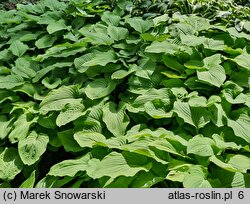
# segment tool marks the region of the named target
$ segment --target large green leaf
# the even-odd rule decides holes
[[[114,179],[120,176],[128,176],[126,177],[132,176],[141,171],[149,171],[152,165],[148,160],[146,157],[137,154],[125,152],[122,153],[112,152],[101,160],[101,161],[97,159],[93,159],[89,162],[89,166],[87,170],[87,173],[90,177],[95,179],[107,176]]]
[[[105,136],[97,132],[78,132],[74,134],[74,138],[79,145],[84,148],[87,147],[91,147],[91,148],[95,145],[99,143],[102,144],[102,143],[105,144],[105,140],[106,140]]]
[[[241,114],[237,120],[233,120],[229,119],[227,120],[228,124],[228,126],[232,128],[236,136],[240,137],[249,143],[250,143],[250,134],[249,136],[250,128],[250,120],[249,116],[245,114]]]
[[[46,60],[46,59],[51,57],[56,58],[61,58],[59,57],[66,58],[70,56],[75,55],[78,53],[80,53],[86,50],[86,43],[81,41],[82,42],[71,43],[67,42],[62,44],[58,44],[46,50],[45,54],[41,54],[36,57],[35,59],[40,62]],[[63,63],[61,62],[57,62],[57,64]],[[69,62],[67,61],[66,61],[67,63]]]
[[[249,174],[247,174],[239,172],[235,172],[227,171],[221,168],[215,168],[213,172],[213,176],[214,174],[218,179],[219,177],[220,183],[221,181],[221,186],[225,188],[248,188],[250,187],[249,183],[250,179]]]
[[[126,28],[111,26],[112,25],[108,26],[107,31],[108,35],[113,39],[116,41],[122,40],[127,38],[127,37],[129,33],[127,29]]]
[[[173,69],[173,70],[178,72],[181,73],[185,70],[185,68],[175,57],[168,55],[164,55],[163,57],[163,61],[165,65],[169,68]]]
[[[17,149],[12,147],[10,148],[6,148],[0,147],[0,179],[1,179],[5,181],[10,181],[14,179],[16,175],[20,173],[22,171],[23,165],[23,164],[18,154],[18,153]]]
[[[94,53],[93,58],[83,63],[81,66],[97,66],[95,65],[105,66],[109,63],[113,62],[114,64],[117,61],[115,55],[115,54],[111,49],[110,51],[104,52],[98,52]]]
[[[60,140],[65,150],[65,151],[70,152],[77,152],[82,151],[82,147],[80,147],[78,143],[76,141],[73,136],[74,134],[73,130],[71,129],[67,130],[65,130],[57,133],[58,135],[59,140]]]
[[[106,96],[112,92],[115,88],[116,87],[116,83],[112,80],[108,79],[104,79],[100,78],[101,79],[96,79],[88,84],[85,90],[85,92],[88,98],[90,98],[92,100],[102,98]]]
[[[60,21],[54,22],[50,22],[47,27],[47,30],[49,34],[52,34],[58,31],[64,30],[68,29],[66,25],[65,26],[64,22],[59,20]]]
[[[226,76],[224,68],[220,65],[219,65],[221,62],[219,53],[215,55],[213,55],[204,59],[204,66],[205,70],[197,70],[197,75],[199,80],[214,86],[219,87],[222,85],[226,78]]]
[[[45,75],[53,70],[58,69],[56,68],[64,69],[62,68],[66,69],[71,66],[72,66],[73,62],[58,62],[50,66],[48,66],[43,68],[37,72],[35,77],[33,78],[33,82],[38,82],[41,78],[45,77],[43,76]]]
[[[27,45],[18,40],[17,40],[13,42],[12,43],[10,46],[9,50],[15,55],[19,57],[21,57],[29,48]]]
[[[29,165],[31,165],[38,161],[42,155],[46,150],[47,145],[49,141],[49,137],[47,135],[39,133],[38,135],[35,131],[32,131],[26,138],[19,141],[18,144],[18,151],[21,158],[24,164]]]
[[[197,165],[191,167],[190,168],[185,175],[183,182],[184,187],[187,188],[210,188],[212,187],[211,183],[207,180],[208,173],[206,169],[204,167]]]
[[[48,175],[63,177],[66,176],[74,177],[78,172],[83,172],[87,170],[88,168],[89,163],[91,159],[90,154],[87,154],[77,159],[65,160],[56,164],[55,165],[51,167],[50,172],[49,170]]]
[[[59,127],[64,125],[75,120],[81,116],[84,115],[84,110],[85,108],[83,104],[81,103],[69,103],[71,104],[66,104],[64,108],[59,114],[56,120],[56,123]]]
[[[228,171],[234,172],[238,172],[240,170],[238,170],[232,166],[233,165],[226,163],[220,156],[216,156],[214,155],[210,157],[209,160],[219,167]]]
[[[228,159],[228,164],[232,165],[235,168],[239,170],[243,173],[247,173],[247,172],[250,168],[250,159],[249,157],[244,155],[237,154],[235,155],[228,155],[227,161]]]
[[[35,184],[36,176],[36,171],[33,171],[30,176],[30,177],[25,180],[19,187],[20,188],[33,188]]]
[[[246,103],[247,99],[247,97],[246,95],[242,93],[244,89],[240,86],[237,84],[230,81],[228,81],[224,84],[223,89],[224,87],[223,92],[222,90],[223,95],[228,102],[232,104],[237,104]]]
[[[0,88],[3,89],[11,89],[13,88],[21,85],[24,84],[24,81],[22,77],[17,75],[13,75],[1,76],[0,74]]]
[[[144,33],[150,29],[152,26],[153,28],[153,22],[150,20],[143,20],[143,19],[139,17],[136,17],[132,18],[128,18],[126,22],[133,28],[140,33]]]
[[[188,103],[186,102],[180,102],[176,101],[174,104],[174,112],[187,123],[199,129],[205,126],[210,120],[208,112],[204,108],[200,107],[190,107]]]
[[[126,107],[124,103],[120,103],[117,107],[116,103],[110,102],[106,104],[105,105],[103,108],[103,120],[106,125],[108,130],[114,135],[117,137],[122,136],[125,134],[127,126],[128,126],[129,122],[129,118],[125,112],[125,109]]]
[[[120,22],[121,18],[120,16],[116,15],[115,14],[110,12],[111,11],[107,11],[105,12],[104,12],[101,18],[101,20],[107,24],[107,25],[111,25],[118,26]]]
[[[238,57],[236,57],[232,59],[231,60],[237,63],[237,64],[245,69],[250,70],[250,61],[249,63],[250,54],[249,54],[246,52],[242,54],[237,56]]]
[[[39,69],[39,65],[31,60],[30,58],[18,58],[15,62],[15,67],[12,68],[12,71],[19,76],[23,77],[24,78],[33,78],[36,74],[36,73]]]
[[[78,88],[75,86],[63,86],[59,88],[52,90],[42,101],[40,105],[40,111],[45,114],[50,111],[58,111],[63,109],[66,104],[76,103],[80,103],[82,100],[81,98],[77,99],[77,98],[79,95]]]
[[[204,137],[201,135],[197,135],[193,137],[193,138],[188,141],[187,150],[187,154],[194,154],[199,156],[208,157],[214,155],[213,146],[215,146],[215,144],[213,140],[209,138]]]
[[[93,44],[98,45],[110,45],[114,43],[114,40],[108,36],[107,31],[108,30],[103,29],[97,30],[99,31],[91,32],[87,30],[83,26],[83,28],[79,30],[80,33],[85,36],[86,41],[87,41]]]
[[[0,139],[4,139],[8,134],[11,128],[9,125],[10,125],[11,121],[10,119],[9,121],[5,115],[0,115]]]
[[[30,117],[26,114],[23,114],[18,117],[18,118],[13,124],[12,129],[8,137],[11,143],[15,143],[27,137],[30,127],[30,126],[36,122],[37,118],[32,119],[34,120],[29,120],[28,117]]]
[[[160,42],[154,41],[156,42],[153,42],[150,46],[146,47],[145,52],[152,53],[162,53],[171,54],[171,55],[175,53],[179,50],[177,45],[171,43],[167,41]]]
[[[47,48],[47,47],[51,47],[56,40],[57,39],[56,36],[46,35],[45,35],[39,39],[35,42],[36,47],[40,49]]]

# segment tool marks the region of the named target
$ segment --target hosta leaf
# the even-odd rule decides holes
[[[22,77],[17,75],[8,75],[6,76],[0,76],[0,88],[3,89],[11,89],[13,88],[21,85],[24,84],[24,81]]]
[[[56,113],[50,113],[47,115],[40,115],[38,119],[39,126],[40,124],[43,127],[50,129],[56,129],[57,125],[56,127],[56,123],[55,121],[57,116]]]
[[[105,105],[103,108],[103,120],[106,125],[108,130],[114,135],[117,137],[122,136],[125,134],[127,126],[128,126],[129,122],[129,118],[125,112],[125,109],[126,107],[124,103],[120,103],[117,107],[116,103],[110,102],[106,104]]]
[[[63,30],[68,29],[66,25],[61,21],[56,21],[58,22],[50,22],[47,27],[47,30],[49,34],[52,34],[58,31],[59,31]]]
[[[204,127],[209,121],[209,115],[207,111],[204,108],[200,107],[191,107],[185,102],[180,102],[176,101],[174,104],[174,112],[187,123],[191,125],[192,125],[198,129]]]
[[[23,165],[23,164],[18,154],[18,153],[17,149],[12,147],[10,148],[6,148],[0,147],[0,179],[1,179],[5,181],[10,181],[14,179],[16,175],[20,173],[22,171]]]
[[[243,173],[247,173],[247,172],[250,168],[250,158],[244,155],[237,154],[235,155],[228,155],[227,160],[228,160],[228,164],[232,165],[235,168],[239,170]]]
[[[79,89],[75,86],[62,86],[62,87],[52,90],[42,101],[40,105],[40,110],[42,113],[46,113],[50,111],[58,111],[63,109],[66,104],[75,103],[79,103],[83,100],[81,98],[77,99],[78,95],[79,95],[78,90]]]
[[[54,89],[58,87],[61,83],[61,79],[59,78],[51,79],[47,77],[45,77],[42,81],[42,83],[46,88],[50,89]]]
[[[191,166],[193,165],[189,164],[181,164],[183,165],[178,165],[172,169],[171,169],[166,178],[168,180],[170,180],[176,182],[176,181],[179,182],[183,182],[184,179],[186,174],[190,167]]]
[[[85,90],[85,92],[88,98],[90,98],[92,100],[102,98],[106,96],[112,92],[115,88],[116,87],[116,83],[113,81],[109,79],[95,79],[94,81],[90,82],[87,86]]]
[[[113,62],[114,64],[117,61],[115,55],[115,54],[111,49],[110,51],[104,52],[99,52],[95,53],[92,59],[82,64],[82,66],[97,66],[95,65],[105,66],[109,63]]]
[[[233,120],[229,119],[227,120],[228,124],[228,126],[232,128],[234,132],[235,135],[242,138],[249,143],[250,143],[250,134],[249,136],[250,128],[250,119],[248,115],[242,114],[241,114],[239,118],[237,120]]]
[[[27,179],[18,187],[21,188],[33,188],[35,184],[36,176],[36,171],[33,171],[28,179]]]
[[[240,145],[238,145],[234,142],[228,142],[224,141],[224,139],[223,135],[214,134],[213,136],[212,134],[212,137],[215,142],[216,147],[220,149],[222,151],[227,150],[225,149],[229,149],[236,150],[236,151],[241,149],[243,147]]]
[[[103,32],[90,32],[85,30],[87,29],[82,29],[78,31],[83,35],[87,37],[85,38],[87,41],[93,43],[91,44],[100,45],[110,45],[114,43],[114,40],[108,36],[106,32],[105,33]]]
[[[223,87],[224,89],[222,91],[223,95],[228,102],[232,104],[236,104],[245,103],[247,101],[247,97],[246,95],[242,93],[244,89],[242,87],[235,83],[231,81],[227,81],[224,85]]]
[[[77,130],[87,132],[100,132],[101,134],[102,130],[102,125],[99,120],[97,120],[89,116],[85,118],[80,118],[74,121],[73,121],[75,125],[77,128]]]
[[[212,107],[209,108],[209,112],[210,112],[211,119],[216,126],[221,127],[225,125],[228,117],[227,116],[221,104],[219,104],[215,103]]]
[[[203,44],[207,39],[207,38],[203,36],[199,36],[199,37],[194,35],[190,35],[181,33],[180,36],[180,37],[182,44],[190,46],[197,46]]]
[[[129,33],[127,29],[126,28],[111,26],[112,25],[108,26],[107,31],[108,35],[113,39],[116,41],[122,40],[127,38],[125,37],[127,37]]]
[[[219,167],[228,171],[235,172],[239,171],[230,164],[226,163],[225,163],[221,157],[213,155],[213,156],[210,157],[209,160]]]
[[[51,0],[53,1],[49,0],[44,0],[44,6],[48,7],[49,9],[53,11],[54,10],[59,10],[63,9],[61,10],[65,9],[66,5],[64,2],[61,2],[57,0]]]
[[[46,176],[39,181],[35,186],[35,188],[60,188],[67,184],[68,183],[72,180],[73,180],[73,177],[71,177],[67,176],[61,179],[57,177],[48,175]]]
[[[38,82],[42,77],[51,71],[56,69],[59,68],[61,69],[62,68],[66,69],[72,65],[74,63],[72,62],[58,62],[50,66],[45,67],[38,71],[35,77],[33,78],[33,82]]]
[[[184,188],[210,188],[212,187],[211,183],[207,180],[208,173],[206,169],[204,167],[197,165],[191,167],[190,168],[186,173],[184,178],[183,183]]]
[[[29,130],[31,125],[36,122],[36,118],[35,118],[32,120],[28,120],[28,115],[26,114],[22,114],[14,123],[12,127],[12,129],[8,137],[11,143],[15,143],[27,137]]]
[[[153,19],[154,26],[156,26],[160,24],[161,23],[165,23],[166,22],[171,18],[167,15],[169,14],[164,14],[159,16],[158,16],[154,18]]]
[[[221,168],[217,168],[213,173],[213,175],[216,175],[217,179],[218,177],[221,183],[221,187],[222,186],[226,188],[231,188],[229,187],[236,188],[249,188],[250,185],[249,184],[250,178],[248,174],[246,174],[239,172],[233,172],[227,171]]]
[[[204,68],[205,66],[206,70],[197,70],[197,75],[199,80],[214,86],[219,87],[222,85],[226,78],[226,74],[224,68],[220,65],[219,65],[221,62],[220,55],[218,54],[214,55],[213,55],[204,59]]]
[[[31,165],[38,161],[42,155],[46,150],[47,145],[49,141],[49,137],[47,135],[43,134],[38,134],[34,131],[32,131],[26,138],[19,141],[18,146],[18,151],[21,158],[24,164],[29,165]]]
[[[89,68],[89,67],[94,66],[100,65],[101,66],[105,66],[110,63],[114,63],[117,61],[115,53],[111,50],[110,51],[104,52],[105,53],[97,51],[95,52],[86,54],[74,60],[74,63],[79,72],[82,73],[86,72]]]
[[[235,95],[235,90],[229,89],[225,89],[222,91],[225,98],[229,103],[233,104],[237,104],[246,103],[247,99],[246,95],[245,95],[242,93],[238,94],[240,95],[235,96],[236,94]]]
[[[132,71],[118,70],[116,71],[111,75],[111,79],[122,79],[128,76]]]
[[[129,188],[149,188],[164,180],[164,178],[159,176],[156,176],[154,173],[150,172],[140,172],[135,178],[129,185]]]
[[[244,54],[239,55],[233,59],[230,59],[233,61],[237,63],[237,64],[245,69],[250,70],[250,61],[249,63],[250,54],[249,54],[245,52],[246,53],[242,53]]]
[[[207,105],[207,99],[205,97],[201,96],[194,96],[190,98],[188,102],[188,104],[192,107],[206,107]]]
[[[15,55],[19,57],[21,57],[29,48],[28,46],[20,41],[17,40],[13,42],[12,43],[10,46],[9,50]]]
[[[107,176],[114,179],[120,176],[128,176],[126,177],[132,176],[141,171],[149,171],[152,165],[148,160],[147,157],[132,153],[124,152],[122,153],[112,152],[101,160],[101,161],[97,159],[93,159],[89,162],[89,166],[87,170],[87,173],[90,177],[95,179]]]
[[[179,50],[177,45],[171,43],[167,41],[160,42],[154,41],[156,42],[153,42],[150,46],[146,47],[145,52],[152,53],[162,53],[171,54],[171,55],[178,51]]]
[[[100,143],[104,143],[105,145],[105,140],[106,140],[105,136],[97,132],[78,132],[74,134],[74,138],[81,147],[90,147],[92,148],[95,144]]]
[[[8,134],[11,128],[10,126],[9,126],[11,122],[10,120],[8,121],[7,117],[4,115],[0,115],[0,138],[1,140],[5,138]]]
[[[127,144],[123,144],[119,147],[116,147],[122,150],[129,151],[127,152],[132,152],[152,158],[158,162],[163,163],[161,164],[165,164],[168,163],[164,160],[160,158],[155,154],[153,150],[152,151],[149,144],[151,144],[152,140],[148,139],[138,139],[137,137],[137,140],[129,143]],[[152,144],[153,147],[156,144]],[[166,149],[162,150],[164,151]],[[144,134],[147,135],[149,134]],[[165,145],[161,145],[163,146]],[[166,147],[162,147],[164,148]],[[160,147],[159,149],[161,149]],[[143,138],[143,135],[142,136]],[[169,148],[168,149],[169,151]]]
[[[187,77],[184,75],[179,75],[178,73],[171,71],[167,71],[169,70],[165,71],[161,72],[161,73],[171,79],[183,79]]]
[[[84,108],[85,108],[83,104],[79,103],[71,103],[66,105],[65,105],[64,109],[60,112],[56,120],[56,123],[59,127],[64,125],[75,120],[81,116],[84,115]]]
[[[168,112],[166,106],[165,108],[165,104],[160,100],[153,100],[155,101],[150,101],[145,103],[144,106],[146,113],[150,115],[152,117],[156,119],[164,118],[168,118],[172,117],[172,112]]]
[[[72,129],[68,130],[66,130],[64,131],[58,132],[58,137],[62,144],[65,150],[65,151],[70,152],[77,152],[82,151],[83,148],[79,146],[79,145],[76,141],[73,136],[74,133]]]
[[[201,61],[195,60],[191,60],[184,64],[185,67],[189,69],[204,69],[204,63]]]
[[[221,66],[215,66],[211,68],[210,67],[208,71],[197,71],[197,75],[199,80],[214,86],[219,87],[222,85],[226,78],[225,71],[223,67]]]
[[[121,18],[121,17],[112,13],[108,11],[107,11],[105,12],[104,12],[101,18],[101,20],[107,24],[107,25],[111,25],[110,24],[114,26],[118,26],[120,22]]]
[[[88,169],[88,165],[90,161],[90,154],[87,154],[77,159],[67,160],[65,160],[52,166],[48,174],[49,175],[62,177],[67,176],[74,177],[77,173],[81,171],[82,172],[87,170]]]
[[[137,17],[133,17],[135,18],[128,18],[126,22],[133,28],[140,33],[144,33],[150,29],[152,26],[153,28],[153,24],[151,20],[142,20],[144,19]]]
[[[71,43],[67,42],[65,43],[56,45],[46,50],[45,54],[38,55],[35,59],[40,62],[43,61],[48,58],[52,57],[57,58],[61,58],[59,57],[65,58],[70,56],[75,55],[78,53],[80,53],[86,50],[86,43],[84,42]],[[59,62],[55,64],[63,63],[64,62]],[[69,63],[68,61],[65,62]]]
[[[221,40],[207,39],[206,40],[203,44],[204,48],[212,50],[219,50],[221,51],[225,49],[226,48],[226,44],[225,46],[224,41]]]
[[[177,59],[172,56],[168,55],[164,55],[162,58],[164,63],[168,68],[173,69],[173,70],[178,72],[181,73],[185,70],[185,68]]]
[[[212,186],[210,182],[207,179],[208,172],[207,171],[204,167],[197,165],[191,167],[190,168],[186,174],[183,181],[183,186],[186,188],[211,188]]]
[[[13,72],[19,76],[23,77],[24,78],[33,78],[36,74],[36,73],[39,69],[39,65],[31,60],[30,58],[18,58],[15,62],[15,67],[12,68]]]
[[[149,146],[154,147],[160,150],[170,153],[181,156],[183,156],[183,154],[185,150],[182,145],[178,144],[173,142],[173,144],[166,139],[160,139],[153,141],[149,143]]]
[[[46,35],[44,35],[44,36],[36,41],[35,44],[37,48],[41,49],[49,47],[51,47],[56,40],[57,39],[56,36]]]
[[[161,100],[164,104],[166,106],[170,105],[170,101],[171,101],[172,94],[171,90],[166,88],[157,89],[151,88],[153,89],[150,89],[143,94],[139,95],[134,101],[133,104],[135,107],[143,105],[150,101]]]
[[[204,137],[200,135],[197,135],[188,141],[187,150],[187,154],[194,154],[199,156],[208,157],[214,155],[214,152],[212,146],[216,145],[215,144],[213,140],[209,138]]]

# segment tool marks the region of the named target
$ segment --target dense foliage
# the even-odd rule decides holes
[[[147,1],[152,6],[142,7],[146,1],[110,1],[71,0],[67,1],[49,0],[42,0],[35,4],[16,4],[17,10],[0,11],[0,187],[7,187],[187,187],[250,187],[250,108],[250,20],[247,13],[249,9],[240,14],[242,5],[228,4],[234,15],[223,17],[224,1]]]

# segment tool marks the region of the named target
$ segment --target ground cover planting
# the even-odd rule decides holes
[[[250,91],[250,25],[248,1],[207,1],[138,1],[43,0],[24,4],[16,4],[14,9],[0,9],[0,187],[72,187],[109,187],[142,188],[156,187],[173,188],[250,187]]]

